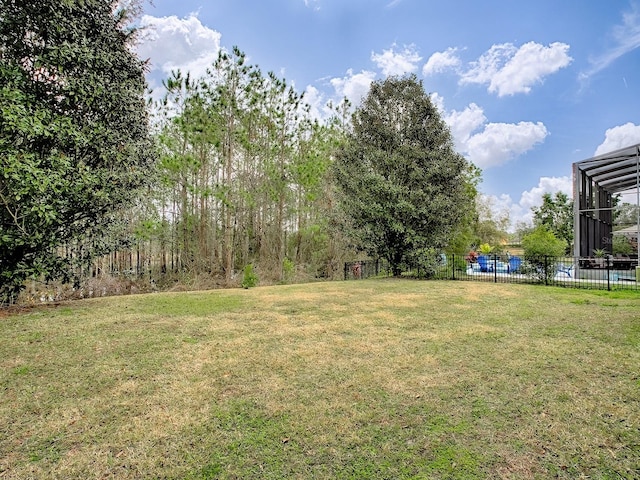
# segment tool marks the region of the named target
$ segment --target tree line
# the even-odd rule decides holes
[[[234,277],[248,265],[255,265],[271,281],[283,281],[300,269],[305,276],[332,278],[341,273],[342,263],[350,253],[361,251],[375,258],[386,258],[397,273],[403,260],[413,262],[451,244],[451,239],[460,235],[474,217],[478,170],[453,150],[451,134],[416,77],[392,78],[374,83],[364,104],[352,112],[347,101],[333,108],[331,117],[323,121],[313,118],[303,96],[272,73],[264,75],[257,66],[247,64],[245,54],[235,47],[231,52],[221,52],[204,77],[197,80],[176,70],[164,83],[165,96],[155,107],[155,135],[158,151],[156,182],[136,208],[133,222],[136,247],[156,270],[215,275],[229,285],[238,282]]]
[[[164,82],[160,101],[146,101],[145,64],[133,52],[137,34],[131,23],[137,4],[98,0],[45,0],[38,2],[0,1],[0,222],[0,304],[13,301],[29,279],[71,281],[79,285],[88,277],[116,273],[145,274],[153,282],[187,281],[196,276],[209,276],[222,285],[240,285],[242,272],[256,273],[267,282],[287,281],[296,276],[333,278],[341,274],[343,262],[362,254],[387,260],[396,275],[407,262],[426,271],[438,251],[464,253],[486,241],[498,245],[507,238],[508,214],[498,214],[477,192],[481,171],[454,150],[451,133],[416,76],[392,77],[374,83],[360,105],[354,108],[346,101],[329,107],[331,116],[316,119],[303,96],[287,81],[250,63],[239,48],[221,52],[202,78],[193,78],[188,72],[174,71]],[[547,199],[535,217],[569,243],[567,198]],[[561,215],[545,214],[560,209]]]
[[[164,252],[171,251],[174,267],[187,271],[219,273],[230,283],[234,273],[250,263],[259,264],[262,270],[279,279],[284,262],[306,265],[317,274],[331,275],[330,267],[338,255],[327,232],[331,208],[327,179],[333,149],[340,136],[338,117],[322,123],[312,117],[302,95],[273,73],[263,74],[257,66],[247,64],[244,53],[235,47],[232,52],[221,52],[203,78],[195,79],[178,71],[164,82],[166,94],[156,107],[155,137],[157,146],[156,184],[145,200],[136,232],[137,240],[153,240]]]

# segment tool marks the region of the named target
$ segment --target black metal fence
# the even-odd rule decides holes
[[[499,283],[541,284],[577,288],[600,289],[606,290],[625,289],[640,290],[640,272],[637,257],[616,257],[610,256],[601,258],[589,257],[528,257],[505,255],[480,255],[476,257],[454,254],[440,254],[417,265],[401,264],[402,276],[414,278],[444,279],[466,281],[481,281]],[[390,264],[383,260],[363,260],[344,264],[344,280],[352,280],[392,276]]]

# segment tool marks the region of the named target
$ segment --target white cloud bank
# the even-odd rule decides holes
[[[427,62],[423,67],[422,72],[424,76],[428,76],[444,72],[448,70],[457,70],[461,65],[461,61],[457,54],[457,48],[449,48],[443,52],[437,52],[431,55]]]
[[[141,26],[144,30],[141,42],[138,46],[138,53],[142,59],[151,58],[151,71],[159,71],[166,77],[173,70],[179,69],[183,72],[190,72],[193,79],[204,75],[207,69],[216,59],[221,48],[220,43],[221,37],[220,33],[203,25],[194,13],[185,18],[180,18],[176,16],[162,17],[156,17],[145,15],[141,18]]]
[[[400,51],[396,51],[397,46],[394,44],[390,49],[384,50],[380,55],[372,52],[371,59],[378,67],[382,72],[384,76],[402,75],[408,73],[412,73],[417,71],[419,62],[422,60],[414,45],[406,46]]]
[[[569,45],[558,42],[546,46],[533,42],[529,42],[518,48],[509,43],[494,45],[476,61],[471,63],[471,68],[461,75],[460,84],[488,84],[488,92],[496,93],[499,97],[521,93],[530,93],[532,86],[543,82],[546,77],[569,65],[573,59],[568,55]]]
[[[597,148],[594,154],[595,156],[603,154],[640,143],[640,125],[636,125],[630,122],[626,123],[626,124],[607,129],[605,133],[605,140]]]
[[[487,119],[481,107],[473,103],[461,111],[444,112],[443,103],[439,97],[435,96],[435,102],[442,111],[444,120],[450,127],[457,150],[464,155],[477,166],[483,169],[502,165],[514,159],[533,148],[547,137],[548,132],[544,124],[540,122],[520,122],[516,124],[502,123],[487,123]]]
[[[562,177],[541,177],[537,186],[529,190],[522,193],[518,205],[519,207],[529,211],[534,207],[542,206],[542,197],[544,193],[554,194],[557,192],[561,192],[567,194],[570,198],[572,195],[573,187],[571,178],[567,175]]]
[[[376,74],[375,72],[364,70],[358,73],[354,73],[352,69],[349,69],[344,77],[339,77],[331,79],[330,82],[336,94],[340,99],[345,97],[349,99],[353,105],[358,105],[367,94],[370,88],[371,83],[375,80]]]
[[[483,131],[471,136],[466,143],[467,157],[475,164],[483,168],[498,166],[503,164],[532,149],[537,144],[542,142],[549,133],[542,122],[520,122],[516,124],[498,123],[490,123],[486,125]]]

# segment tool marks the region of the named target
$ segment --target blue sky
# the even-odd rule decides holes
[[[458,151],[484,170],[481,190],[497,210],[509,210],[513,223],[530,219],[530,208],[539,204],[542,193],[561,191],[571,195],[571,163],[640,142],[640,0],[542,0],[536,1],[486,0],[153,0],[153,5],[147,4],[141,22],[146,28],[138,53],[151,61],[150,84],[158,88],[161,79],[176,67],[200,76],[216,57],[219,50],[237,46],[264,71],[273,71],[303,91],[318,117],[323,115],[325,102],[348,97],[356,104],[367,93],[370,82],[396,74],[414,73],[420,78],[452,130]]]

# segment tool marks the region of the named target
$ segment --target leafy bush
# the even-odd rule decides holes
[[[289,283],[293,278],[295,271],[295,263],[288,258],[283,259],[283,266],[282,264],[283,272],[283,280],[285,283]]]
[[[244,268],[243,274],[242,287],[246,289],[257,286],[258,281],[258,277],[255,273],[252,264],[247,264]]]
[[[556,237],[553,233],[543,226],[539,226],[532,232],[522,238],[522,246],[524,250],[524,255],[526,260],[538,259],[545,256],[555,258],[562,256],[565,253],[564,242]]]
[[[415,249],[408,257],[408,262],[411,267],[409,275],[421,278],[434,278],[437,272],[443,267],[443,261],[441,256],[432,248]],[[446,258],[445,256],[444,265],[446,265]]]
[[[630,240],[626,237],[622,235],[614,235],[613,237],[612,254],[630,255],[635,253],[633,246],[631,244]]]
[[[522,238],[522,244],[525,261],[531,266],[528,270],[528,275],[546,283],[550,282],[556,274],[556,259],[565,254],[565,245],[563,241],[559,239],[549,230],[544,226],[539,226],[530,233]]]

